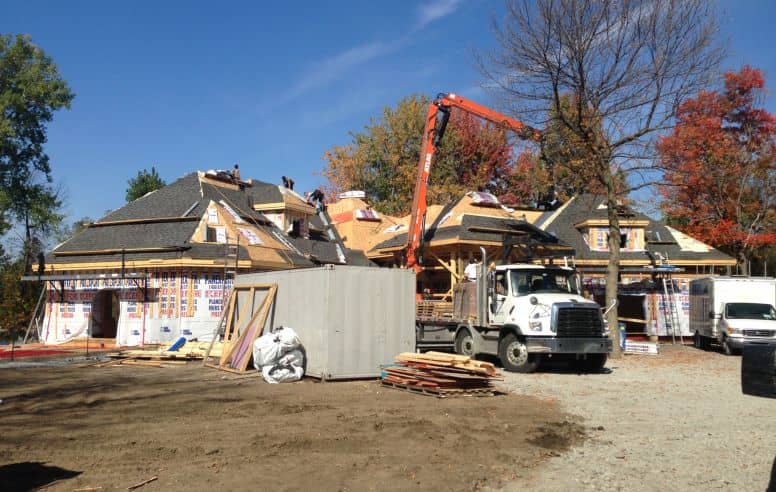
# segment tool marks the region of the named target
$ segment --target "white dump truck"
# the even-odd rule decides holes
[[[694,343],[696,347],[706,349],[713,343],[719,344],[727,355],[740,353],[746,341],[775,339],[776,335],[776,279],[760,277],[714,276],[690,281],[690,330],[694,335]]]
[[[594,372],[602,369],[612,348],[599,304],[580,296],[580,277],[573,268],[562,266],[527,264],[510,264],[498,266],[493,271],[487,271],[483,260],[476,281],[459,283],[454,290],[453,302],[422,301],[418,303],[416,322],[416,344],[418,349],[453,350],[457,353],[470,356],[485,354],[498,356],[505,370],[516,372],[531,372],[536,369],[542,357],[560,355],[567,357],[583,370]]]

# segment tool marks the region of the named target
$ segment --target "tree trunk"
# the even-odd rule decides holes
[[[620,255],[620,233],[619,218],[617,212],[617,195],[612,182],[607,182],[607,210],[609,225],[609,236],[608,240],[609,254],[606,277],[606,308],[608,309],[618,298],[619,265]],[[607,321],[613,343],[612,358],[617,358],[621,357],[619,321],[618,320],[618,306],[616,305],[607,313]]]

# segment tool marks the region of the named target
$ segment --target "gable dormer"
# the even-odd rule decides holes
[[[283,186],[279,186],[263,183],[257,186],[255,182],[253,186],[256,190],[254,197],[253,210],[260,212],[277,226],[281,231],[298,236],[309,237],[310,227],[310,220],[315,214],[315,208],[303,197],[294,191]]]
[[[591,251],[596,251],[605,252],[609,251],[608,243],[609,233],[609,221],[606,219],[588,219],[574,225],[575,229],[581,233],[585,242]],[[621,251],[630,252],[641,252],[645,250],[645,227],[649,225],[649,220],[645,219],[627,218],[620,218]]]

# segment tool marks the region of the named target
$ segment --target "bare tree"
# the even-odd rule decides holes
[[[553,114],[584,148],[595,175],[606,192],[609,224],[609,257],[606,280],[606,299],[609,306],[617,297],[620,253],[620,205],[630,192],[653,183],[657,174],[653,149],[654,138],[671,125],[675,111],[680,102],[708,84],[724,52],[717,41],[718,29],[714,7],[706,0],[514,0],[507,2],[507,16],[494,26],[500,49],[480,57],[480,66],[508,110],[537,127],[545,126],[549,114]],[[617,328],[618,313],[616,307],[608,313],[609,326]],[[561,107],[564,97],[573,100],[573,111]],[[619,342],[619,330],[612,329],[615,342]],[[615,356],[619,355],[619,343],[615,343]]]

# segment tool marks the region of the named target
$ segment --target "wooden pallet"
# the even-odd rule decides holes
[[[494,388],[473,388],[469,389],[459,388],[443,388],[402,384],[383,380],[381,383],[384,386],[407,391],[413,393],[440,398],[457,397],[482,397],[495,396],[500,393]]]

